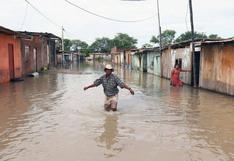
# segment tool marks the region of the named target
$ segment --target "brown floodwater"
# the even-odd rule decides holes
[[[77,64],[54,70],[34,78],[27,78],[22,82],[4,84],[0,85],[0,161],[107,161],[210,161],[234,161],[234,98],[227,96],[203,90],[196,89],[186,86],[182,88],[171,88],[168,80],[161,79],[153,75],[116,68],[115,73],[135,90],[135,96],[131,96],[127,90],[121,90],[119,96],[118,112],[105,112],[103,108],[104,98],[102,87],[95,88],[84,92],[83,87],[91,83],[97,78],[103,74],[102,68],[100,64]]]

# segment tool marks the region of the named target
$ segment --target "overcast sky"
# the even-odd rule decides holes
[[[158,27],[157,16],[151,19],[146,21],[134,23],[122,23],[109,21],[89,14],[67,3],[63,0],[27,0],[35,6],[48,17],[59,26],[53,24],[39,14],[23,0],[1,0],[0,10],[1,12],[0,25],[15,30],[22,30],[44,32],[51,32],[61,37],[61,26],[63,25],[66,31],[65,38],[78,39],[91,43],[98,37],[106,37],[113,38],[116,33],[126,33],[138,39],[138,46],[148,42],[152,36],[158,34]],[[225,38],[234,37],[234,0],[193,0],[194,12],[194,17],[195,31],[204,32],[207,34],[217,34]],[[88,10],[107,17],[123,20],[136,20],[141,19],[155,15],[157,13],[156,6],[156,0],[147,0],[139,2],[132,2],[117,0],[69,0],[72,2]],[[169,29],[173,29],[177,31],[177,36],[182,33],[190,29],[188,6],[188,0],[159,0],[160,5],[161,21],[162,30]]]

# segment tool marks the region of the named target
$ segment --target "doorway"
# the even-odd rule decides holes
[[[145,53],[143,53],[143,72],[147,72],[147,54]]]
[[[34,72],[37,72],[38,68],[37,70],[37,49],[35,48],[33,48],[33,64],[34,64],[33,68]]]
[[[198,87],[199,86],[200,72],[200,51],[198,52],[194,52],[194,55],[195,59],[194,57],[195,61],[195,80],[194,85]]]
[[[13,44],[8,44],[8,50],[9,64],[9,72],[10,80],[14,79],[15,75],[14,66],[14,48]]]

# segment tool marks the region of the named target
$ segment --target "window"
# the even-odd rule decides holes
[[[179,68],[182,68],[182,58],[179,58],[175,60],[175,66],[178,65],[179,65]]]
[[[29,59],[29,54],[30,50],[29,46],[25,45],[24,55],[24,59],[26,63]]]

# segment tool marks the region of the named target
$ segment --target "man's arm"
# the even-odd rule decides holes
[[[132,95],[134,95],[134,91],[126,84],[119,79],[119,77],[115,76],[115,78],[117,85],[121,87],[122,88],[128,89]]]
[[[128,89],[133,96],[134,94],[134,92],[129,86],[124,83],[123,82],[122,88]]]
[[[100,77],[100,78],[94,81],[94,83],[88,86],[84,87],[84,90],[88,90],[87,89],[96,87],[100,85],[101,83],[102,85],[102,77]]]
[[[84,87],[84,90],[86,90],[90,88],[97,87],[95,86],[97,85],[94,84]]]

